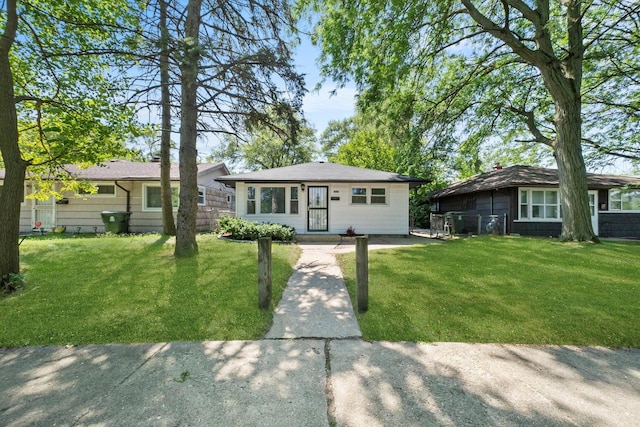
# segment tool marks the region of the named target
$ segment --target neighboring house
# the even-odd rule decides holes
[[[79,194],[71,192],[63,192],[64,199],[58,201],[53,198],[43,201],[26,197],[21,207],[20,232],[28,232],[35,228],[37,223],[47,231],[55,227],[66,227],[67,232],[77,232],[79,226],[82,233],[104,232],[105,228],[101,216],[101,211],[121,211],[130,212],[129,233],[162,232],[160,181],[160,162],[135,162],[120,160],[112,160],[97,166],[92,166],[84,169],[69,165],[65,168],[80,180],[85,180],[97,186],[97,194]],[[230,173],[223,163],[198,165],[198,175],[199,193],[197,227],[197,231],[208,231],[212,230],[219,211],[232,211],[234,207],[234,191],[215,181],[218,176]],[[177,213],[179,185],[179,168],[177,164],[172,164],[170,173],[173,191],[174,217]],[[32,193],[34,185],[27,176],[25,187],[25,195]],[[4,170],[0,170],[0,189],[3,183]],[[56,190],[61,189],[61,183],[56,183]]]
[[[451,211],[464,212],[464,225],[468,231],[477,232],[477,215],[481,215],[485,225],[490,215],[498,215],[501,232],[505,224],[507,233],[538,236],[559,236],[561,232],[561,211],[558,190],[558,170],[525,166],[500,167],[498,164],[493,170],[453,184],[432,194],[433,211],[444,213]],[[587,179],[592,222],[595,234],[604,237],[617,237],[640,238],[640,177],[588,174]],[[507,220],[504,224],[505,213]]]
[[[344,234],[349,227],[353,227],[356,233],[386,235],[409,235],[409,190],[423,184],[425,180],[399,174],[323,162],[312,162],[303,164],[216,178],[236,188],[236,215],[251,221],[278,223],[295,227],[297,234]]]

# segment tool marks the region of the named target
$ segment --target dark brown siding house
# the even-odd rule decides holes
[[[453,211],[463,213],[465,231],[475,232],[477,228],[477,215],[485,219],[483,224],[493,215],[497,215],[501,222],[501,231],[511,234],[538,236],[559,236],[561,232],[562,215],[558,193],[558,170],[552,169],[524,166],[501,167],[497,164],[493,170],[453,184],[448,187],[433,193],[431,197],[434,211],[444,213]],[[593,174],[587,176],[592,223],[596,235],[603,237],[640,238],[640,177]]]

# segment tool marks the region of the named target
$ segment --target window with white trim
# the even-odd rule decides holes
[[[367,202],[367,188],[361,187],[353,187],[352,189],[351,202],[353,204],[366,204]]]
[[[143,211],[162,211],[162,202],[161,185],[143,184]],[[172,185],[171,190],[172,208],[176,210],[179,204],[179,187]]]
[[[350,203],[353,205],[364,205],[368,204],[375,205],[388,205],[388,188],[380,186],[368,186],[366,187],[351,187],[351,199]]]
[[[387,204],[386,188],[371,188],[371,193],[370,200],[371,204]]]
[[[558,195],[558,190],[544,189],[539,189],[520,189],[519,194],[519,219],[533,221],[556,220],[561,220],[561,212],[560,203]]]
[[[293,186],[291,187],[290,188],[290,214],[298,214],[299,212],[298,188],[297,186]]]
[[[198,186],[198,198],[197,202],[198,206],[206,206],[206,188],[203,186]]]
[[[260,187],[260,214],[276,214],[285,213],[285,187]]]
[[[611,189],[609,192],[609,210],[616,211],[640,211],[640,189],[627,190],[623,189]]]
[[[255,190],[255,187],[251,186],[247,186],[247,214],[255,214],[256,212]]]
[[[95,197],[115,197],[116,193],[115,184],[92,184],[96,189],[95,193],[89,191],[85,189],[79,189],[78,194],[84,197],[88,196]]]

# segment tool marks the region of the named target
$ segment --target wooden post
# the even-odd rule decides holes
[[[272,295],[272,253],[271,249],[272,245],[272,240],[270,237],[258,238],[258,305],[261,310],[267,310],[270,306]]]
[[[358,312],[361,313],[368,311],[368,238],[366,237],[356,237],[356,273],[357,295]]]

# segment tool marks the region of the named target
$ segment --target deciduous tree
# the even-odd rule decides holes
[[[275,115],[270,119],[269,123],[264,123],[254,126],[242,135],[229,136],[219,149],[212,154],[216,158],[228,161],[233,165],[238,165],[241,169],[256,170],[269,169],[303,163],[312,161],[317,151],[315,133],[314,129],[307,124],[306,120],[298,118],[292,110],[290,116],[282,118]]]
[[[0,278],[19,273],[19,248],[18,244],[20,209],[24,196],[24,183],[27,169],[34,179],[43,174],[50,178],[64,176],[64,163],[95,164],[124,151],[124,138],[132,129],[132,113],[119,104],[126,85],[114,75],[120,63],[112,55],[130,43],[128,29],[136,27],[136,16],[131,13],[130,2],[123,0],[110,0],[29,1],[7,0],[1,3],[0,18],[0,151],[6,169],[0,200]]]
[[[361,106],[374,107],[400,90],[416,93],[420,108],[414,108],[413,124],[423,133],[423,142],[461,144],[474,152],[486,141],[504,138],[518,139],[546,146],[555,158],[560,178],[560,196],[563,212],[562,239],[583,241],[594,239],[589,213],[584,154],[609,154],[637,158],[639,145],[638,94],[639,90],[640,3],[632,0],[600,0],[585,2],[578,0],[500,0],[457,0],[400,2],[380,0],[370,0],[354,3],[330,0],[313,3],[321,15],[316,35],[322,46],[325,71],[339,82],[354,78],[361,91]]]

